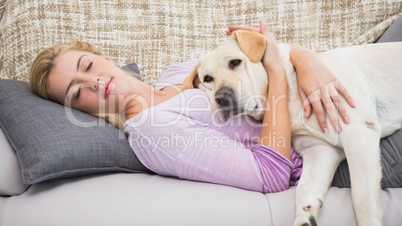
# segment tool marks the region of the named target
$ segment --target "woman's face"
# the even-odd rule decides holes
[[[129,77],[107,57],[103,55],[97,55],[83,51],[71,50],[59,55],[55,60],[55,66],[50,72],[48,81],[50,89],[61,102],[68,106],[89,113],[111,113],[118,112],[120,107],[124,107],[123,102],[131,93]]]

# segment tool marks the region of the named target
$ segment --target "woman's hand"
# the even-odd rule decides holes
[[[268,77],[276,75],[278,71],[285,72],[284,71],[281,58],[280,59],[279,49],[277,45],[277,42],[272,32],[270,32],[266,25],[266,23],[264,19],[263,18],[260,22],[260,30],[261,34],[263,34],[266,39],[266,46],[264,54],[262,59],[262,63],[268,73]],[[287,85],[286,75],[284,81]],[[282,75],[282,73],[277,74]]]
[[[244,30],[253,32],[257,32],[261,33],[260,29],[252,27],[246,26],[230,26],[228,27],[228,31],[226,31],[226,33],[229,37],[230,34],[231,36],[233,32],[239,30]]]
[[[326,65],[324,65],[315,52],[297,45],[292,44],[292,49],[290,55],[290,60],[295,67],[297,72],[298,86],[298,91],[303,103],[306,118],[310,117],[312,113],[311,105],[313,108],[321,128],[324,133],[328,133],[328,129],[324,109],[325,108],[332,124],[333,128],[339,133],[341,129],[338,118],[338,110],[343,120],[347,125],[350,121],[344,105],[342,103],[340,95],[343,96],[351,107],[356,107],[351,96],[350,96],[348,92],[332,73]]]

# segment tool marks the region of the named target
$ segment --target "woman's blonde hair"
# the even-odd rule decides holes
[[[74,40],[67,43],[60,43],[53,46],[44,50],[40,53],[36,57],[31,66],[29,73],[29,80],[32,91],[39,96],[45,99],[53,101],[64,105],[63,101],[56,97],[50,90],[48,81],[50,72],[55,66],[55,59],[60,55],[68,51],[72,50],[76,50],[83,51],[91,53],[98,55],[102,55],[102,53],[89,43]],[[124,114],[120,113],[104,113],[100,114],[92,114],[103,119],[120,129],[123,129],[124,118]],[[126,73],[135,77],[138,79],[139,75],[125,71]]]

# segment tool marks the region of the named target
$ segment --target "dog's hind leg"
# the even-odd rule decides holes
[[[340,161],[344,159],[344,154],[340,149],[332,146],[314,137],[308,136],[294,136],[292,138],[294,147],[297,152],[299,152],[303,159],[303,171],[298,185],[296,191],[296,215],[295,226],[313,226],[318,225],[318,215],[323,203],[324,198],[329,188],[338,165],[339,165]]]
[[[381,168],[379,143],[381,130],[378,122],[370,122],[353,128],[353,131],[344,130],[340,135],[341,142],[342,142],[347,159],[350,173],[352,197],[357,221],[359,225],[382,225],[382,211],[380,203],[380,194]]]

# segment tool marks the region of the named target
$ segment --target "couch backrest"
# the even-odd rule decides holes
[[[322,51],[338,47],[373,42],[402,12],[402,0],[351,0],[347,1],[329,0],[320,1],[308,0],[234,0],[230,1],[212,0],[177,0],[173,1],[137,0],[82,0],[78,1],[62,0],[0,0],[0,15],[1,49],[0,78],[9,78],[26,81],[29,66],[38,52],[58,42],[64,42],[74,39],[90,42],[111,58],[119,66],[134,62],[139,65],[144,80],[152,85],[161,73],[170,65],[198,57],[213,49],[226,38],[225,31],[228,25],[237,25],[258,26],[259,19],[264,17],[267,21],[268,25],[280,41],[300,44],[318,51]]]

